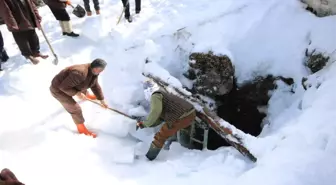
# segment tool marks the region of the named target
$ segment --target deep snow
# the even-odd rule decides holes
[[[47,7],[39,9],[43,19],[43,26],[60,60],[58,67],[51,64],[52,56],[40,31],[41,51],[49,53],[51,57],[34,67],[22,58],[11,35],[4,26],[0,27],[5,39],[5,46],[11,59],[2,66],[7,70],[1,72],[0,85],[0,168],[11,168],[22,182],[26,184],[40,185],[45,184],[137,184],[142,185],[163,184],[218,184],[317,185],[333,185],[336,180],[336,123],[336,99],[334,94],[336,85],[336,65],[332,64],[308,79],[314,84],[322,83],[318,89],[314,88],[304,91],[300,84],[301,78],[309,74],[302,64],[305,50],[311,40],[309,48],[332,54],[336,58],[336,16],[318,18],[304,10],[303,5],[295,0],[143,0],[141,14],[134,17],[134,22],[130,25],[123,20],[118,26],[115,25],[122,8],[120,0],[101,1],[102,15],[79,19],[71,15],[74,30],[81,34],[81,38],[75,39],[61,37],[60,28]],[[210,49],[217,53],[228,54],[233,59],[239,82],[250,79],[256,74],[271,74],[292,77],[296,80],[295,94],[291,95],[288,88],[280,84],[280,88],[273,93],[268,109],[270,125],[266,125],[260,137],[249,140],[248,147],[259,160],[254,165],[232,148],[222,148],[215,151],[202,151],[188,150],[173,142],[170,151],[163,151],[156,161],[148,162],[142,158],[131,164],[127,162],[134,151],[142,153],[147,150],[147,142],[152,139],[153,130],[146,130],[147,134],[134,134],[135,122],[87,102],[81,104],[88,128],[95,130],[100,135],[95,139],[74,133],[75,127],[70,117],[62,108],[59,103],[50,96],[49,87],[52,77],[60,70],[69,65],[89,62],[98,57],[108,60],[108,66],[101,76],[100,80],[108,103],[111,107],[129,113],[145,114],[145,110],[136,104],[144,98],[141,88],[142,72],[147,70],[166,79],[171,75],[184,82],[181,74],[186,68],[188,54],[192,51],[206,51]],[[154,63],[146,67],[144,62],[147,57]],[[129,133],[145,141],[139,144]],[[134,11],[134,2],[130,1],[132,13]]]

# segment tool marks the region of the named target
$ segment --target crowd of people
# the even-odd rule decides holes
[[[20,50],[22,56],[23,56],[34,64],[38,64],[41,61],[37,58],[47,59],[48,55],[40,53],[40,44],[39,39],[36,33],[36,29],[42,29],[41,24],[42,18],[39,14],[36,4],[36,0],[0,0],[0,16],[4,21],[8,29],[12,34],[14,39]],[[49,8],[51,12],[59,23],[64,36],[75,37],[80,36],[72,30],[72,26],[69,14],[66,10],[66,7],[71,4],[70,0],[43,0],[44,2]],[[122,0],[124,8],[125,14],[124,13],[125,18],[128,22],[132,22],[132,18],[130,14],[129,0]],[[1,56],[0,69],[1,71],[1,62],[7,61],[7,55],[3,45],[3,39],[1,36],[0,41]],[[83,0],[87,16],[91,16],[92,12],[90,6],[90,0]],[[99,0],[93,0],[94,8],[97,15],[100,15],[100,9]],[[138,15],[141,9],[141,0],[135,0],[136,6],[135,10]]]

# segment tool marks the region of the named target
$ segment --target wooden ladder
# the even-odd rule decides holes
[[[208,141],[209,130],[209,126],[200,119],[197,117],[196,116],[195,122],[191,125],[190,134],[190,146],[193,146],[194,141],[195,142],[201,144],[202,144],[202,149],[205,150],[207,149]],[[199,128],[203,129],[203,140],[199,140],[194,137],[195,133],[196,126],[201,127]]]

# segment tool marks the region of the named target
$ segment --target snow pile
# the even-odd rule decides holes
[[[13,170],[21,181],[27,184],[116,184],[191,184],[218,183],[237,184],[300,185],[313,184],[333,185],[336,180],[335,154],[336,150],[335,98],[336,68],[335,64],[330,64],[323,70],[309,77],[308,81],[313,84],[322,83],[318,88],[313,87],[304,92],[300,82],[308,73],[303,64],[304,52],[307,47],[331,54],[336,48],[336,16],[318,18],[304,9],[302,4],[295,0],[239,0],[214,0],[210,2],[206,0],[147,0],[142,2],[142,13],[136,16],[133,23],[129,25],[124,19],[117,27],[115,24],[122,8],[120,0],[113,0],[102,3],[102,15],[79,19],[71,15],[73,26],[81,35],[78,39],[66,38],[61,35],[59,26],[47,6],[40,9],[43,20],[42,24],[60,60],[58,67],[51,64],[52,57],[35,67],[25,62],[18,50],[11,35],[4,26],[0,27],[5,40],[5,46],[11,59],[3,65],[4,70],[0,79],[0,167],[7,167]],[[274,92],[269,105],[269,122],[258,139],[249,140],[248,147],[259,160],[254,165],[233,148],[222,148],[215,151],[195,151],[186,149],[174,142],[169,151],[162,151],[155,162],[147,162],[143,156],[133,162],[133,153],[145,153],[155,129],[144,130],[140,144],[129,132],[134,133],[135,122],[115,113],[105,110],[89,102],[81,103],[87,127],[99,134],[95,139],[76,134],[75,127],[69,115],[56,100],[51,97],[49,89],[51,79],[60,70],[69,65],[89,62],[98,57],[108,61],[108,66],[101,76],[100,81],[108,103],[112,107],[129,114],[146,115],[146,110],[138,104],[144,100],[141,82],[144,78],[141,73],[147,70],[179,86],[184,78],[180,75],[186,70],[188,54],[192,52],[207,52],[208,50],[229,55],[235,66],[239,81],[251,79],[255,73],[279,75],[294,78],[296,83],[295,94],[290,95],[285,87],[281,88]],[[47,45],[39,31],[42,52],[49,52]],[[130,0],[131,12],[134,12],[134,2]],[[146,58],[153,62],[149,65],[145,65]],[[332,61],[336,58],[333,52]]]

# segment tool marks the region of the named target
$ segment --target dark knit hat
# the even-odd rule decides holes
[[[97,67],[101,68],[105,68],[107,64],[105,60],[98,58],[94,60],[93,61],[90,66],[92,68],[97,68]]]

